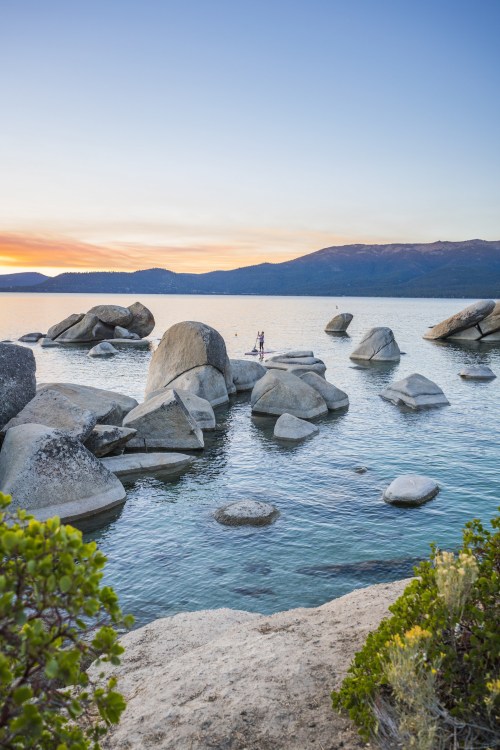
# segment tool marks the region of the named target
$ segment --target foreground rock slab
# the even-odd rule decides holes
[[[45,389],[38,392],[32,400],[25,406],[23,410],[8,422],[0,432],[2,438],[9,429],[22,424],[38,424],[57,429],[72,437],[83,442],[89,437],[97,422],[97,417],[92,411],[83,408],[69,399],[57,390]]]
[[[435,481],[425,476],[413,474],[408,474],[396,478],[386,489],[383,494],[384,500],[389,503],[407,506],[418,506],[434,498],[439,493],[439,486]]]
[[[488,380],[495,379],[496,377],[495,373],[491,369],[491,368],[485,365],[474,365],[463,368],[459,374],[463,379]]]
[[[299,378],[288,372],[274,369],[268,371],[266,375],[255,384],[251,396],[252,412],[277,416],[287,413],[302,419],[310,419],[327,413],[328,409],[324,400],[317,391]]]
[[[369,634],[388,613],[388,608],[403,591],[408,580],[358,590],[317,608],[291,610],[264,617],[252,613],[224,610],[185,613],[153,622],[124,636],[120,641],[125,648],[120,666],[106,669],[118,677],[118,686],[128,702],[119,726],[112,728],[106,742],[107,750],[223,750],[307,750],[314,748],[357,750],[366,747],[349,720],[332,711],[330,691],[339,687],[354,655]],[[90,668],[91,676],[97,676],[102,666]]]
[[[265,502],[250,500],[244,500],[231,503],[216,510],[213,517],[220,523],[224,525],[237,526],[249,525],[254,526],[262,526],[271,524],[278,518],[279,512],[275,506]]]
[[[280,415],[274,427],[274,438],[292,442],[298,442],[319,433],[319,428],[311,423],[287,413]]]
[[[415,409],[445,405],[449,405],[449,402],[442,390],[437,384],[424,376],[417,373],[414,373],[399,381],[393,383],[379,394],[384,399],[390,401],[396,405],[405,405]]]
[[[159,449],[170,450],[195,450],[204,448],[204,441],[202,432],[175,390],[166,389],[156,396],[149,399],[131,411],[123,420],[123,426],[137,430],[137,435],[128,443],[127,448],[137,448],[145,450]]]
[[[354,360],[360,360],[378,362],[391,362],[400,360],[400,350],[393,333],[391,329],[387,327],[376,327],[369,330],[363,337],[356,349],[351,353],[350,358]]]
[[[121,426],[124,417],[139,404],[136,400],[120,393],[83,385],[68,383],[49,383],[40,385],[38,390],[42,391],[47,389],[56,390],[82,408],[88,409],[96,414],[98,424],[103,424]]]
[[[433,340],[444,339],[458,332],[473,326],[481,321],[494,311],[495,303],[493,300],[481,300],[469,306],[429,329],[424,335],[425,339]]]
[[[8,421],[19,413],[36,394],[36,365],[34,355],[30,348],[8,343],[0,343],[0,427],[4,426]]]
[[[163,477],[177,475],[186,469],[193,463],[194,459],[190,456],[178,453],[131,453],[126,455],[116,456],[109,456],[101,459],[104,466],[121,480],[125,482],[129,481],[133,481],[147,475],[152,475]]]
[[[326,332],[339,333],[346,332],[349,325],[353,319],[353,315],[349,313],[341,313],[334,316],[326,326],[325,329]]]
[[[72,521],[91,516],[120,504],[125,501],[125,490],[117,478],[77,440],[59,431],[37,424],[24,424],[8,430],[0,454],[0,492],[12,495],[14,508],[25,508],[41,521],[57,514],[64,521]]]

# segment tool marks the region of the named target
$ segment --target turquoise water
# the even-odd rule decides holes
[[[296,447],[283,447],[272,439],[273,419],[251,417],[248,394],[235,397],[229,406],[216,408],[217,432],[205,435],[207,447],[187,473],[173,483],[144,478],[128,489],[126,505],[86,530],[86,538],[95,539],[108,557],[106,580],[116,588],[125,610],[134,614],[138,624],[181,611],[225,606],[267,613],[297,606],[314,606],[356,588],[410,573],[412,561],[426,555],[431,541],[448,548],[457,547],[464,522],[472,517],[491,518],[500,502],[499,452],[500,378],[485,384],[462,381],[457,374],[465,364],[488,364],[500,377],[500,346],[437,344],[421,339],[427,327],[467,305],[468,300],[404,300],[400,299],[154,296],[140,297],[153,311],[157,321],[154,338],[179,319],[201,320],[217,328],[225,338],[230,356],[239,357],[253,345],[257,329],[264,328],[271,349],[310,348],[327,363],[327,378],[350,395],[350,409],[319,420],[320,435]],[[142,400],[150,353],[130,351],[107,361],[90,360],[83,349],[42,349],[35,345],[39,382],[53,380],[77,382],[118,390]],[[0,295],[1,338],[14,338],[30,330],[42,330],[71,312],[83,311],[102,301],[130,304],[134,297],[85,295]],[[396,407],[378,398],[383,386],[414,371],[436,380],[450,400],[451,406],[417,413]],[[282,512],[273,527],[253,529],[222,527],[212,519],[213,510],[229,501],[250,497],[270,501]],[[435,500],[420,508],[400,509],[382,502],[381,492],[396,475],[409,472],[423,473],[437,479],[442,490]],[[348,356],[365,330],[376,325],[390,325],[405,356],[394,366],[356,366]],[[325,323],[339,310],[355,314],[347,338],[324,334]],[[363,475],[353,471],[360,464],[368,469]]]

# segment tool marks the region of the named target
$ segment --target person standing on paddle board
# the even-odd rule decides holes
[[[259,350],[260,354],[263,355],[264,353],[264,331],[260,332],[258,332]]]

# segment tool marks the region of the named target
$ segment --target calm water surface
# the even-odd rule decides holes
[[[286,448],[272,440],[273,419],[252,418],[248,395],[235,397],[229,406],[216,408],[218,426],[190,471],[173,483],[144,478],[128,489],[126,505],[86,531],[86,538],[95,539],[108,557],[106,579],[118,592],[125,610],[134,614],[139,624],[184,610],[230,607],[267,613],[298,606],[315,606],[355,588],[403,576],[411,570],[411,561],[427,554],[430,540],[451,549],[459,543],[462,524],[474,516],[489,520],[500,502],[499,455],[500,378],[488,383],[464,382],[457,374],[465,364],[487,364],[500,376],[500,346],[438,344],[422,340],[426,328],[469,304],[467,300],[413,300],[409,299],[171,296],[141,296],[158,321],[151,338],[157,340],[170,325],[181,320],[199,320],[214,326],[225,338],[230,357],[240,357],[253,346],[257,329],[264,329],[269,349],[310,348],[327,363],[327,378],[350,395],[350,409],[319,420],[320,435],[300,445]],[[111,360],[91,360],[84,349],[42,349],[35,344],[38,382],[65,381],[118,390],[142,401],[150,352],[124,351]],[[101,301],[129,305],[136,297],[116,295],[0,295],[0,338],[15,339],[28,331],[45,329],[71,312],[85,311]],[[388,383],[414,372],[422,373],[439,383],[452,404],[448,407],[416,413],[395,407],[377,395]],[[222,527],[212,519],[213,510],[230,501],[248,497],[270,501],[282,512],[274,526],[254,530]],[[396,476],[409,471],[433,476],[443,488],[435,500],[420,508],[400,510],[381,501],[381,491]],[[405,356],[394,366],[356,366],[348,356],[367,328],[390,325]],[[339,310],[355,314],[346,338],[324,333],[325,323]],[[353,471],[360,464],[368,469],[363,475]]]

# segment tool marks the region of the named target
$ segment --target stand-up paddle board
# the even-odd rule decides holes
[[[246,351],[245,356],[256,356],[260,354],[268,354],[273,353],[277,350],[267,350],[263,352],[261,352],[257,350],[252,350],[254,351],[247,352]]]

